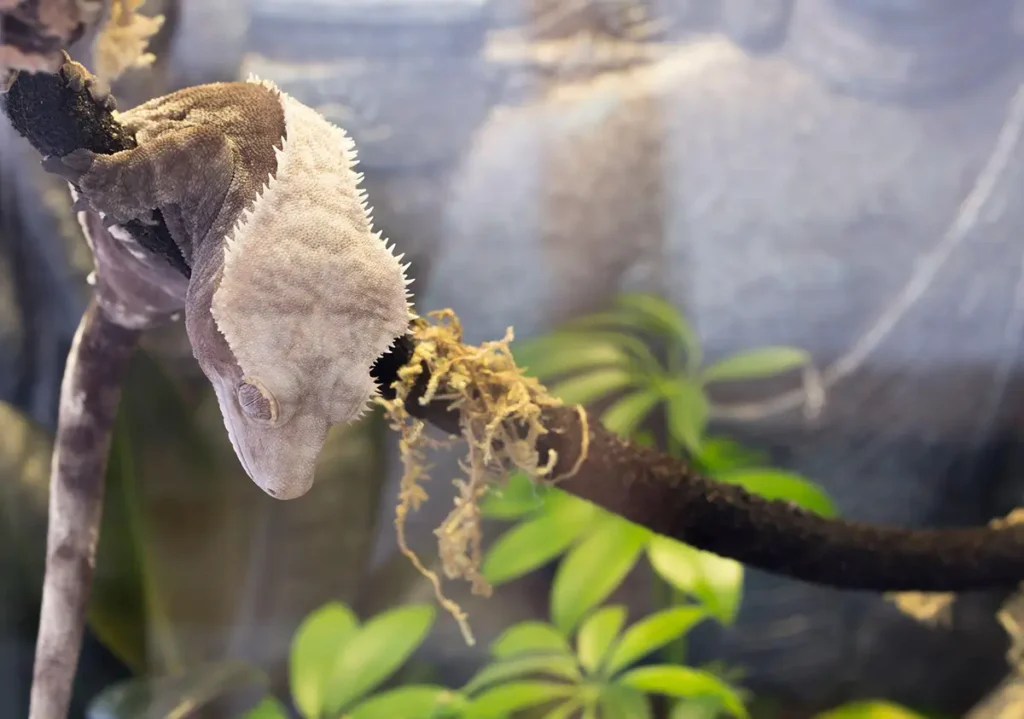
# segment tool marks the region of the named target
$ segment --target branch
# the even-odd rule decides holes
[[[894,528],[822,517],[783,501],[767,500],[740,487],[699,476],[688,463],[622,439],[588,417],[589,448],[580,467],[557,487],[663,535],[757,568],[796,579],[846,590],[948,592],[1017,587],[1024,579],[1024,527],[918,530]],[[558,461],[551,475],[568,474],[579,458],[584,428],[576,407],[544,408],[540,422],[549,430],[538,442],[539,464],[544,465],[549,452],[556,452]],[[461,435],[460,418],[447,401],[420,402],[430,377],[426,366],[405,403],[407,413],[453,435]],[[398,370],[411,359],[415,341],[408,335],[378,361],[373,373],[386,399],[393,399]]]
[[[30,705],[30,719],[62,719],[67,716],[89,601],[103,501],[108,454],[120,396],[122,377],[137,343],[138,333],[110,322],[93,299],[84,314],[70,350],[61,389],[61,399],[51,472],[46,565]]]

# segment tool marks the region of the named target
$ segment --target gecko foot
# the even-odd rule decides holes
[[[49,156],[43,160],[43,170],[58,175],[78,189],[79,199],[76,206],[103,213],[105,226],[122,225],[137,219],[144,223],[153,222],[152,208],[142,207],[123,181],[124,157],[99,154],[80,148],[64,156]]]
[[[64,63],[61,68],[60,73],[69,88],[76,93],[87,91],[95,104],[108,110],[116,110],[116,101],[108,84],[92,74],[81,64],[72,60],[65,50],[64,55]]]
[[[66,155],[62,156],[48,156],[42,160],[42,168],[49,173],[58,175],[70,183],[79,186],[84,175],[89,172],[96,159],[96,154],[88,150],[79,148]]]

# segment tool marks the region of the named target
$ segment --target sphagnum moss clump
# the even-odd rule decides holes
[[[467,445],[467,453],[460,464],[466,476],[453,481],[458,490],[454,508],[435,531],[443,573],[450,579],[468,580],[475,595],[490,596],[491,588],[480,572],[482,532],[479,502],[489,488],[500,483],[510,471],[521,470],[538,480],[557,482],[551,475],[558,458],[550,451],[542,466],[538,461],[537,440],[548,431],[540,421],[544,408],[561,406],[563,402],[551,396],[540,382],[526,375],[516,365],[509,346],[514,336],[510,327],[503,339],[473,347],[462,344],[462,326],[452,310],[443,310],[415,320],[410,330],[416,345],[411,359],[398,373],[394,400],[379,399],[400,437],[400,450],[404,467],[395,521],[400,550],[433,585],[438,602],[456,618],[468,644],[475,643],[464,611],[444,595],[438,575],[427,568],[406,543],[405,524],[409,511],[416,511],[428,497],[423,485],[429,478],[424,451],[428,446],[449,445],[426,437],[423,422],[410,416],[404,406],[426,369],[429,378],[418,402],[424,405],[434,401],[447,401],[459,414],[462,437]],[[587,432],[575,468],[586,458]],[[579,409],[585,428],[586,413]]]

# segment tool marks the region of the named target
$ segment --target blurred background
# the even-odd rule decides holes
[[[121,109],[188,85],[260,75],[315,108],[355,137],[377,226],[412,260],[417,310],[455,309],[471,343],[500,338],[510,324],[523,341],[612,306],[621,293],[644,293],[667,300],[692,329],[708,363],[756,347],[798,347],[814,370],[707,388],[707,430],[741,443],[774,468],[806,478],[822,489],[843,517],[904,526],[977,526],[1023,503],[1024,353],[1024,142],[1024,68],[1019,0],[148,0],[140,12],[167,17],[153,43],[154,67],[130,71],[114,86]],[[310,495],[287,503],[270,499],[248,480],[231,450],[211,389],[195,364],[182,325],[148,334],[127,386],[113,452],[88,640],[82,656],[74,717],[102,690],[135,676],[161,676],[233,659],[261,669],[276,695],[287,702],[292,638],[310,611],[341,600],[364,618],[404,604],[433,602],[431,586],[397,553],[393,517],[401,470],[396,437],[379,414],[332,433]],[[686,662],[729,665],[764,717],[808,717],[845,703],[880,698],[935,717],[964,717],[1008,676],[1007,636],[994,617],[1004,595],[962,596],[946,624],[923,625],[877,595],[835,591],[748,571],[733,622],[701,622],[687,637]],[[62,182],[41,173],[38,156],[0,119],[0,718],[25,717],[44,556],[48,469],[63,362],[87,296],[91,260]],[[479,641],[470,648],[444,613],[414,654],[405,674],[456,688],[488,660],[488,643],[518,621],[548,618],[554,556],[480,599],[454,584],[449,590],[468,612]],[[410,543],[426,559],[436,555],[434,531],[450,508],[459,453],[437,451],[429,504],[410,519]],[[662,606],[647,561],[638,561],[609,596],[636,619]],[[660,414],[642,423],[652,442],[672,441]],[[512,525],[491,519],[489,542]]]

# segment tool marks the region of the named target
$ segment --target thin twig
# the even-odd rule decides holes
[[[51,471],[46,566],[29,714],[29,719],[63,719],[67,714],[80,650],[92,580],[103,501],[108,454],[121,391],[122,377],[137,343],[139,333],[110,322],[93,299],[84,314],[70,350],[61,389],[61,398]]]

